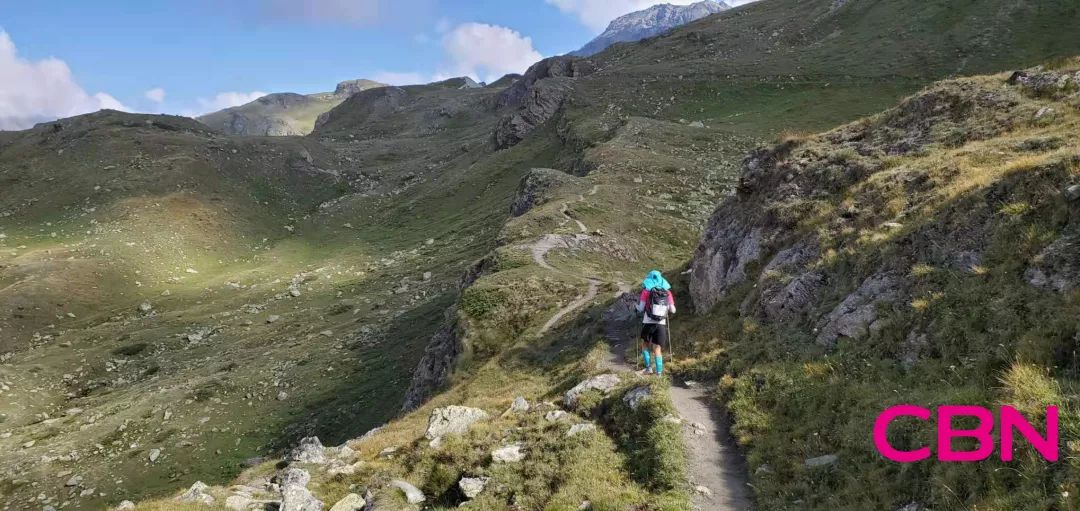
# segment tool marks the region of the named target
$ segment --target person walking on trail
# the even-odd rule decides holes
[[[649,273],[644,280],[637,308],[638,313],[643,314],[643,323],[640,336],[643,341],[642,354],[645,368],[644,374],[663,375],[663,346],[668,340],[668,317],[676,312],[675,300],[671,290],[671,285],[660,272],[654,270]]]

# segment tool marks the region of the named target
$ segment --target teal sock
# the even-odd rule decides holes
[[[655,358],[656,364],[656,373],[657,375],[661,375],[663,371],[663,356],[658,354]]]
[[[642,353],[645,369],[647,369],[651,368],[652,363],[651,362],[651,357],[649,352],[646,348]]]

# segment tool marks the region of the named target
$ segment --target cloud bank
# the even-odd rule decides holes
[[[89,95],[74,79],[70,69],[64,61],[54,58],[32,61],[20,57],[16,47],[8,33],[0,30],[0,130],[16,130],[30,128],[36,123],[105,109],[128,110],[121,102],[109,95],[101,92]]]

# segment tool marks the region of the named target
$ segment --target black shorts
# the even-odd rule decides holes
[[[668,338],[668,333],[666,325],[648,323],[644,323],[641,332],[641,338],[646,342],[663,347],[667,342]]]

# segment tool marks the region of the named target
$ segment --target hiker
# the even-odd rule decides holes
[[[675,301],[672,293],[670,284],[659,271],[653,270],[647,275],[643,282],[643,287],[637,306],[638,313],[643,313],[643,324],[640,338],[644,341],[642,352],[645,368],[643,374],[650,374],[663,375],[663,345],[668,339],[668,317],[676,312]],[[655,370],[652,364],[655,360]]]

